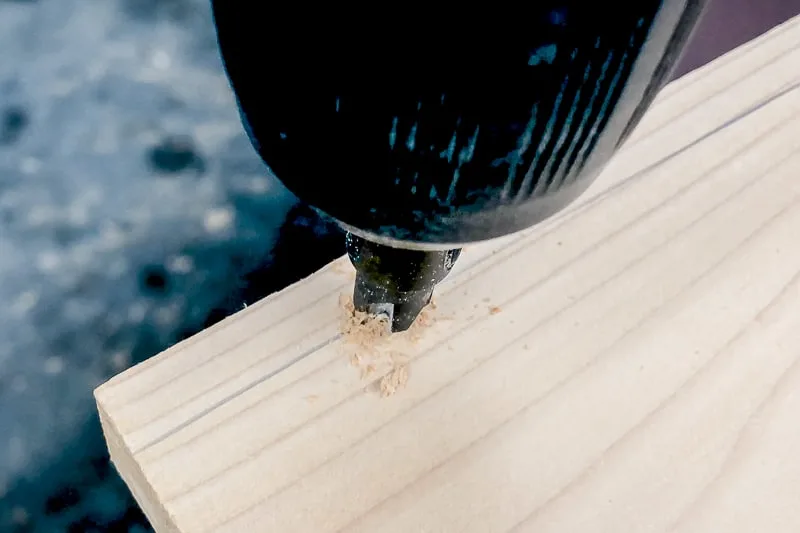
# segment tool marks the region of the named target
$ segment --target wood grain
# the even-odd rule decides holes
[[[374,394],[348,359],[339,329],[340,295],[351,291],[353,273],[346,258],[108,381],[95,392],[112,460],[159,532],[546,532],[800,532],[800,179],[800,18],[796,18],[668,86],[627,143],[587,194],[568,209],[530,231],[466,249],[452,274],[439,287],[434,321],[405,353],[411,360],[408,385],[387,399]]]

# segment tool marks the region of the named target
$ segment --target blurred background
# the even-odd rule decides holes
[[[208,0],[0,0],[0,301],[0,449],[0,532],[146,532],[151,530],[109,462],[94,408],[92,390],[106,379],[251,303],[313,272],[344,251],[341,234],[303,207],[266,171],[244,135],[218,55]],[[714,0],[674,76],[680,76],[800,12],[800,0]]]

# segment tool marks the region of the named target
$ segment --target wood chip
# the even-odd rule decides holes
[[[382,397],[386,397],[391,396],[396,393],[398,389],[404,387],[408,380],[408,365],[398,365],[380,380],[380,392]]]
[[[388,318],[382,315],[374,315],[356,310],[351,297],[340,295],[339,302],[343,312],[341,316],[341,331],[345,342],[359,346],[368,350],[373,348],[390,335]]]
[[[358,311],[354,307],[351,296],[341,295],[339,301],[342,311],[340,324],[342,336],[342,346],[351,364],[358,369],[362,380],[372,382],[375,390],[382,397],[392,396],[407,384],[409,373],[409,357],[406,353],[422,338],[426,329],[435,322],[433,313],[434,305],[426,306],[409,329],[403,332],[391,333],[387,317]]]

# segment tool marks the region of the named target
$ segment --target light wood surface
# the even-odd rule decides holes
[[[158,532],[384,532],[581,532],[779,533],[800,531],[800,17],[667,86],[628,142],[587,194],[565,211],[528,232],[466,249],[452,274],[437,289],[437,306],[427,327],[393,347],[409,359],[409,382],[390,397],[380,397],[367,385],[381,378],[380,371],[365,378],[350,362],[340,331],[340,295],[351,291],[353,272],[346,258],[108,381],[95,392],[112,459]]]

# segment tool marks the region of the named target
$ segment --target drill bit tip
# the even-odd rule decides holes
[[[460,253],[460,249],[436,251],[407,250],[376,243],[349,233],[347,239],[348,254],[357,272],[353,296],[354,305],[357,310],[387,317],[392,332],[406,331],[414,322],[423,309],[430,303],[435,285],[439,283],[448,274]]]

